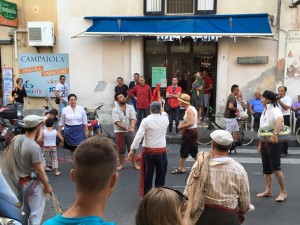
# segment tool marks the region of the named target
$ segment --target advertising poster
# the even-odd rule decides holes
[[[152,87],[156,87],[156,84],[160,83],[161,85],[161,87],[167,87],[166,71],[166,67],[152,67]]]
[[[17,9],[17,5],[14,3],[2,0],[0,0],[0,25],[12,27],[18,27]]]
[[[3,83],[3,105],[5,105],[9,103],[9,96],[13,88],[13,82],[12,78],[13,76],[12,72],[12,68],[4,68],[2,69]]]
[[[66,83],[70,89],[69,78],[69,59],[68,54],[20,54],[19,59],[19,75],[23,80],[24,86],[28,96],[33,97],[44,97],[48,96],[50,97],[54,97],[55,86],[59,81],[60,75],[66,75]]]

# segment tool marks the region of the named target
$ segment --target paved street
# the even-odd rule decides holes
[[[274,187],[274,197],[268,198],[257,198],[256,194],[264,190],[264,180],[263,178],[260,159],[256,149],[250,147],[246,148],[238,148],[238,154],[232,156],[238,161],[242,163],[248,173],[250,182],[251,201],[257,210],[249,213],[244,225],[300,225],[300,196],[299,192],[300,182],[299,176],[300,166],[300,148],[290,148],[288,157],[282,159],[282,169],[285,175],[288,193],[288,197],[286,201],[282,203],[275,202],[278,192],[278,185],[275,180],[273,181]],[[127,163],[126,168],[119,172],[119,180],[115,191],[111,197],[107,205],[105,219],[114,221],[119,225],[134,225],[134,219],[138,205],[141,199],[138,196],[138,180],[139,172],[131,168],[130,163]],[[53,172],[48,174],[54,190],[63,208],[66,209],[70,206],[74,199],[75,193],[74,187],[69,178],[69,172],[71,168],[71,163],[68,152],[66,150],[66,160],[60,161],[60,167],[63,172],[61,176],[55,177]],[[168,144],[168,158],[169,162],[168,171],[166,182],[166,186],[170,186],[179,190],[183,191],[184,186],[187,175],[172,175],[170,171],[178,166],[179,152],[179,145]],[[48,201],[46,207],[44,215],[44,220],[55,215],[50,201]],[[188,159],[187,166],[189,170],[193,164],[193,159]],[[63,158],[63,150],[58,151],[62,160]],[[201,150],[208,151],[209,149],[201,146]]]

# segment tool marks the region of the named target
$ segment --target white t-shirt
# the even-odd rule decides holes
[[[126,130],[122,129],[118,126],[117,127],[116,122],[120,121],[121,123],[122,121],[125,126],[125,127],[129,127],[130,125],[131,120],[136,120],[136,113],[132,105],[126,104],[126,111],[124,115],[124,113],[120,107],[120,106],[117,102],[117,104],[113,110],[112,113],[113,123],[114,127],[114,131],[115,133],[120,132],[126,132]]]
[[[61,97],[62,98],[67,102],[68,100],[69,90],[67,84],[64,84],[64,85],[60,83],[59,82],[56,86],[56,87],[55,91],[59,91],[59,94]]]
[[[57,130],[53,129],[52,131],[45,130],[43,131],[44,133],[44,146],[47,147],[51,147],[56,146],[56,142]]]
[[[261,116],[260,121],[260,128],[263,127],[268,126],[275,127],[275,123],[277,118],[283,115],[282,114],[280,107],[275,107],[271,104],[267,104],[267,105]]]
[[[280,99],[282,103],[283,103],[288,106],[291,107],[292,103],[292,100],[290,96],[286,95],[284,97]],[[288,110],[284,110],[278,102],[279,107],[282,111],[282,114],[285,115],[290,115],[290,107]]]

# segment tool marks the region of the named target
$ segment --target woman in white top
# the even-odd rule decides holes
[[[83,141],[84,139],[88,137],[88,129],[87,116],[85,111],[83,107],[78,105],[77,104],[77,97],[75,94],[71,94],[68,96],[68,100],[69,106],[65,107],[62,111],[58,128],[58,132],[61,132],[62,128],[63,125],[64,127],[64,148],[70,150],[71,156],[73,159],[73,153],[79,143]]]

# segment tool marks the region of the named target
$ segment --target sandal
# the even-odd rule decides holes
[[[171,174],[183,174],[186,172],[180,169],[181,168],[177,168],[171,172],[173,173]]]
[[[59,176],[61,175],[61,172],[58,172],[54,175]]]
[[[54,170],[48,167],[47,166],[44,170],[47,172],[50,172]]]

